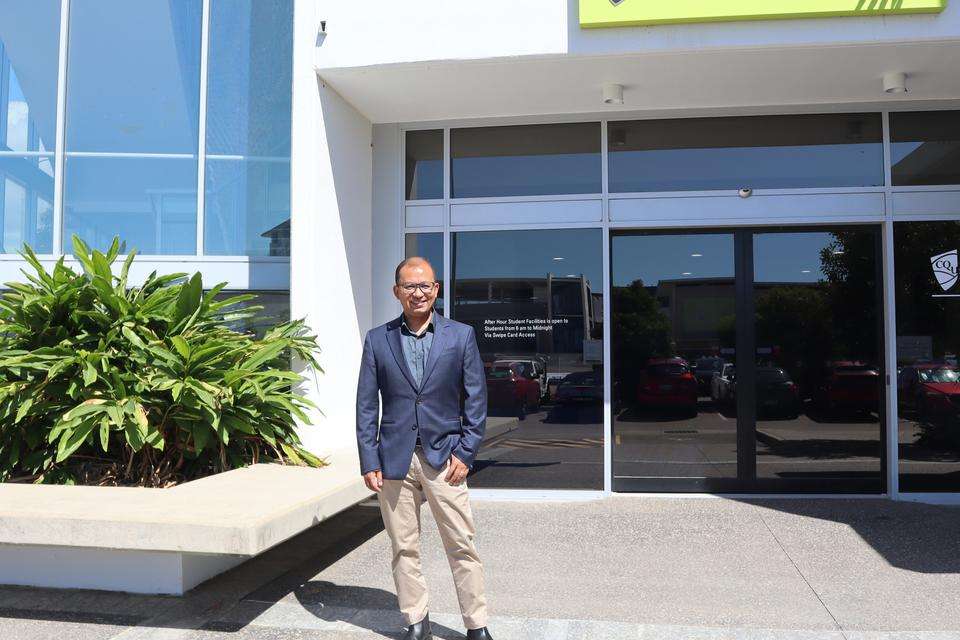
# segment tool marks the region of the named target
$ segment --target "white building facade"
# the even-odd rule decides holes
[[[477,494],[523,496],[603,495],[609,491],[873,495],[954,502],[960,492],[960,403],[957,263],[960,229],[960,5],[937,0],[872,3],[792,0],[774,13],[761,2],[711,3],[590,0],[388,3],[197,0],[185,3],[49,1],[12,4],[20,28],[0,15],[0,37],[17,84],[6,78],[0,158],[5,163],[3,275],[12,280],[22,265],[13,250],[26,240],[54,261],[77,232],[96,245],[117,234],[144,253],[144,269],[202,270],[207,281],[275,295],[278,309],[308,320],[322,338],[324,370],[307,390],[324,411],[301,434],[309,447],[357,471],[353,400],[363,334],[400,313],[391,291],[394,267],[406,255],[426,255],[442,280],[440,311],[477,329],[491,400],[487,437],[469,481]],[[103,36],[123,31],[124,20],[161,26],[127,45]]]

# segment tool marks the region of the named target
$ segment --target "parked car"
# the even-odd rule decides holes
[[[602,375],[593,371],[572,372],[561,380],[557,386],[556,393],[556,402],[561,403],[601,403],[603,399]]]
[[[486,371],[486,382],[488,397],[488,403],[493,407],[507,409],[521,420],[525,418],[528,412],[538,410],[540,406],[541,388],[535,372],[529,362],[519,361],[514,362],[498,361],[490,364]]]
[[[545,398],[549,397],[548,379],[544,362],[539,359],[533,358],[519,358],[521,359],[498,360],[493,363],[495,365],[509,363],[523,363],[528,365],[532,370],[534,376],[540,386],[540,397]]]
[[[735,366],[731,363],[724,363],[720,371],[715,373],[711,381],[710,396],[717,403],[728,403],[732,401],[734,395],[735,379]]]
[[[823,381],[814,392],[814,403],[820,410],[830,413],[840,412],[849,413],[859,413],[877,411],[879,407],[880,378],[877,369],[865,363],[846,361],[830,363]]]
[[[681,411],[694,414],[697,412],[698,388],[697,382],[687,361],[679,357],[649,359],[640,377],[637,395],[638,404],[642,407],[647,407]]]
[[[765,417],[774,416],[794,419],[799,415],[801,406],[798,387],[785,370],[777,367],[760,367],[756,369],[757,415]]]
[[[698,384],[700,395],[708,395],[711,391],[712,381],[715,375],[719,373],[725,363],[722,358],[714,356],[705,356],[697,359],[692,367],[693,372]]]
[[[898,377],[898,391],[899,401],[905,406],[915,408],[921,417],[944,417],[954,415],[960,410],[960,372],[952,366],[940,363],[922,363],[902,367]]]

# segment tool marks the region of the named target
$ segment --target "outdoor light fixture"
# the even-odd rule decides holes
[[[603,85],[602,91],[603,103],[610,105],[623,105],[623,85],[609,83]]]
[[[908,92],[906,84],[906,74],[902,72],[890,72],[883,75],[883,88],[886,93],[904,93]]]

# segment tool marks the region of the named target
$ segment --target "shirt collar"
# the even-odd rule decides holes
[[[434,311],[431,309],[429,320],[422,328],[420,333],[415,333],[409,326],[405,315],[402,315],[402,319],[401,324],[402,328],[412,335],[419,337],[428,331],[434,331]]]

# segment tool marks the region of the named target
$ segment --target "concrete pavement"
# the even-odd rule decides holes
[[[790,499],[660,498],[618,495],[606,499],[580,502],[474,502],[479,549],[485,564],[494,638],[706,640],[710,639],[943,640],[960,636],[960,508],[891,502],[881,499]],[[389,569],[389,545],[376,508],[368,503],[352,509],[179,598],[168,598],[0,587],[0,634],[1,638],[156,639],[364,639],[400,637],[402,628]],[[433,518],[424,506],[422,558],[431,594],[431,616],[437,638],[464,638],[452,581]]]

